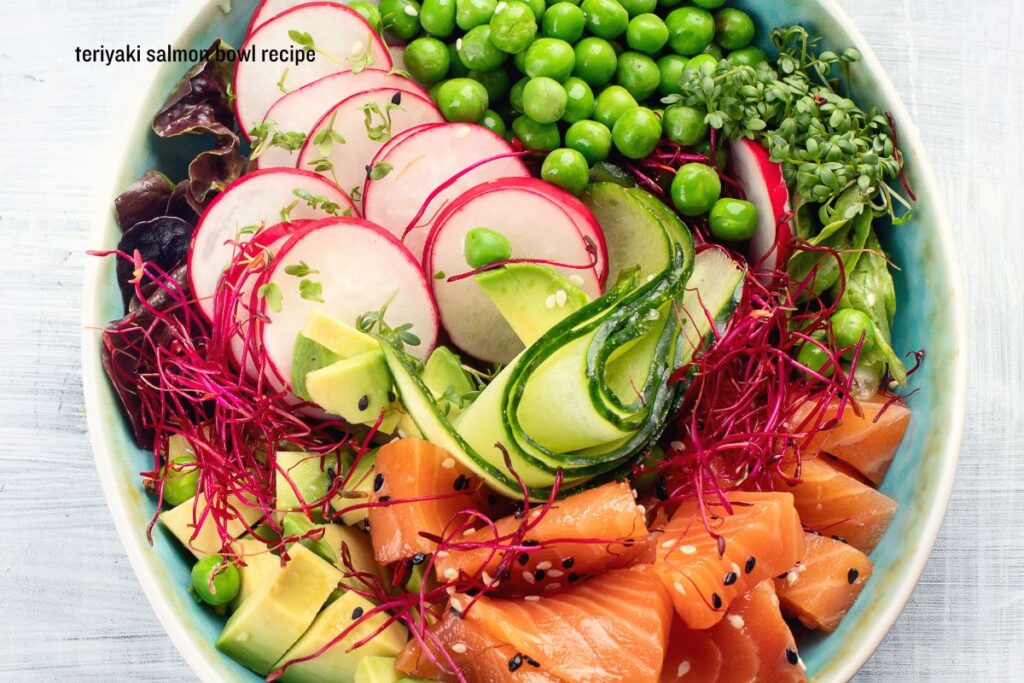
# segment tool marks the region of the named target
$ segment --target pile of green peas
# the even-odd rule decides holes
[[[542,168],[543,178],[578,195],[586,187],[590,168],[615,152],[632,160],[648,156],[662,138],[695,150],[707,145],[706,111],[678,104],[663,108],[661,98],[679,92],[684,71],[724,58],[751,66],[768,58],[752,44],[756,25],[744,11],[724,6],[725,0],[421,0],[381,0],[376,21],[394,37],[408,42],[404,59],[411,76],[427,87],[446,120],[479,123],[501,136],[518,139],[524,147],[548,152]],[[743,239],[744,232],[752,229],[749,214],[754,207],[727,204],[717,209],[717,222],[730,239]],[[688,215],[700,205],[704,214],[717,202],[697,202],[693,197],[712,188],[682,187],[695,176],[689,172],[677,183]]]

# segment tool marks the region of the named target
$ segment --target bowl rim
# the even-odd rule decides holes
[[[835,0],[816,0],[828,17],[846,33],[853,47],[859,50],[874,85],[882,91],[907,149],[914,149],[916,179],[932,202],[938,249],[949,278],[950,303],[949,310],[955,332],[952,411],[948,435],[942,446],[941,469],[933,472],[937,490],[927,510],[916,550],[879,616],[866,630],[859,647],[818,679],[820,683],[837,683],[850,680],[873,654],[894,625],[919,582],[932,551],[948,507],[958,464],[966,411],[967,361],[966,307],[962,281],[949,218],[919,132],[894,84],[862,32]],[[206,683],[219,682],[219,672],[198,648],[193,633],[182,623],[156,578],[145,566],[148,543],[129,522],[127,498],[119,494],[112,459],[104,454],[108,445],[107,429],[101,419],[100,396],[103,374],[97,325],[106,324],[100,315],[101,260],[93,258],[86,260],[83,277],[81,357],[83,390],[90,444],[104,495],[126,554],[143,591],[167,634],[192,670]],[[118,193],[118,172],[130,160],[132,137],[127,135],[107,168],[107,182],[100,182],[88,238],[90,245],[100,245],[110,213],[111,199]],[[144,87],[137,90],[120,122],[130,130],[139,124],[138,115],[154,97],[161,65],[153,64],[143,78]],[[187,33],[205,9],[222,5],[222,0],[192,0],[172,23],[168,34],[171,44]]]

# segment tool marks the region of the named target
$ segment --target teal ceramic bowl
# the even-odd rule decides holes
[[[763,40],[772,26],[801,22],[833,47],[856,46],[865,58],[855,70],[855,96],[893,112],[907,157],[908,176],[919,196],[917,217],[908,225],[886,231],[885,245],[901,268],[896,275],[900,306],[894,332],[896,349],[927,349],[927,362],[913,377],[911,389],[921,389],[908,400],[914,412],[908,433],[882,490],[901,504],[891,526],[874,554],[875,574],[838,631],[827,637],[801,633],[801,653],[813,680],[832,683],[850,679],[883,639],[909,598],[927,560],[945,511],[956,467],[964,410],[966,378],[964,309],[951,237],[940,197],[913,124],[885,72],[860,33],[832,0],[748,0],[734,3],[756,16]],[[188,663],[203,681],[253,683],[261,679],[220,653],[213,647],[223,620],[194,603],[184,589],[189,583],[190,560],[159,526],[150,546],[145,530],[155,511],[153,499],[142,492],[138,472],[146,468],[150,457],[135,446],[101,367],[98,328],[122,312],[111,260],[91,259],[86,273],[84,299],[83,374],[89,428],[97,466],[112,514],[131,563],[157,615]],[[148,169],[181,170],[189,155],[150,134],[150,120],[186,67],[163,64],[140,89],[140,99],[121,130],[124,147],[111,171],[106,190],[100,197],[90,247],[111,248],[119,235],[111,207],[115,194]],[[169,40],[176,47],[206,47],[218,36],[238,46],[257,0],[235,0],[233,9],[225,14],[223,0],[202,0],[185,13],[182,26]]]

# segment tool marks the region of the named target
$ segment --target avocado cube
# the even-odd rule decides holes
[[[222,541],[212,514],[208,514],[203,518],[207,505],[205,494],[201,493],[175,507],[160,514],[159,519],[162,525],[199,559],[222,552]],[[226,522],[226,529],[231,536],[236,537],[240,536],[263,516],[262,511],[249,505],[237,496],[231,495],[228,500],[229,505],[239,516]],[[202,518],[201,527],[196,534],[195,522]]]
[[[329,413],[336,415],[353,424],[373,424],[384,410],[390,409],[392,394],[392,382],[390,373],[381,351],[377,350],[339,361],[327,367],[306,374],[306,387],[311,399]]]
[[[302,637],[341,578],[338,569],[297,543],[288,550],[290,559],[272,580],[247,598],[228,620],[217,642],[217,648],[245,666],[264,676],[274,670],[275,664],[288,649]]]
[[[370,497],[376,472],[375,467],[376,451],[365,453],[349,477],[345,487],[346,496],[338,496],[332,500],[331,505],[335,511],[341,511],[358,504],[368,502]],[[349,526],[356,526],[365,520],[369,514],[367,508],[359,508],[342,512],[341,517],[343,523]]]
[[[304,336],[343,358],[350,358],[379,349],[379,342],[372,337],[316,308],[311,312],[302,333]]]
[[[250,536],[246,536],[235,541],[232,545],[232,549],[242,560],[245,564],[238,567],[240,575],[240,589],[238,594],[230,604],[232,611],[237,610],[246,599],[259,591],[262,587],[271,583],[282,568],[279,557],[270,553],[266,544],[259,540]]]
[[[322,455],[308,452],[278,451],[276,455],[277,470],[276,475],[276,508],[280,511],[302,511],[302,505],[311,506],[323,499],[330,487],[330,471],[337,473],[341,471],[341,456],[337,453]]]

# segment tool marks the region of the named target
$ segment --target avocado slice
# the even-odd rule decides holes
[[[273,579],[246,599],[228,620],[216,644],[217,648],[245,666],[264,676],[274,670],[275,664],[294,642],[299,640],[313,622],[325,601],[337,585],[341,575],[337,569],[301,545],[297,544],[288,549],[290,560]]]
[[[347,496],[338,496],[332,500],[331,505],[336,512],[356,504],[369,501],[375,475],[376,450],[365,454],[359,461],[353,473],[348,478],[345,490]],[[365,507],[342,513],[341,518],[344,524],[350,526],[357,526],[367,518],[369,512]],[[363,494],[358,496],[352,494]]]
[[[347,636],[313,659],[295,664],[287,669],[280,679],[286,683],[347,683],[355,677],[360,660],[374,656],[396,657],[408,640],[407,630],[399,623],[393,623],[362,646],[352,651],[348,651],[354,644],[367,637],[387,622],[388,614],[378,613],[361,621]],[[305,633],[277,662],[273,669],[279,668],[289,661],[314,654],[333,640],[356,620],[353,616],[367,613],[375,607],[373,603],[350,590],[343,594],[319,614]]]
[[[321,369],[306,374],[306,387],[311,400],[321,406],[325,411],[338,416],[353,424],[373,424],[384,410],[388,410],[392,402],[392,379],[382,353],[379,349],[340,361]]]
[[[360,661],[356,669],[354,683],[397,683],[400,677],[399,673],[395,668],[396,659],[392,657],[376,656],[367,656]]]
[[[259,591],[263,586],[268,585],[281,570],[280,558],[270,553],[266,544],[259,540],[250,536],[246,536],[237,540],[232,546],[233,551],[242,557],[245,566],[238,566],[240,577],[240,589],[238,594],[230,604],[231,610],[235,612],[246,599]]]
[[[302,335],[332,352],[341,358],[349,358],[379,349],[379,343],[376,339],[337,319],[319,310],[312,310],[302,331]]]
[[[577,285],[551,267],[537,264],[510,264],[477,275],[474,279],[509,324],[525,346],[530,346],[546,332],[570,314],[578,310],[590,302],[590,297]]]
[[[337,473],[342,469],[339,454],[322,455],[315,453],[288,451],[277,451],[276,456],[277,467],[275,484],[276,492],[276,508],[280,511],[301,511],[302,503],[309,506],[324,498],[331,485],[331,471]]]
[[[306,384],[306,375],[310,372],[321,369],[341,360],[341,356],[331,351],[326,347],[307,337],[300,332],[297,336],[293,354],[291,374],[292,393],[304,400],[310,400]]]
[[[159,519],[162,525],[199,559],[222,552],[221,537],[216,527],[216,523],[212,515],[203,516],[207,505],[206,498],[202,492],[173,508],[160,514]],[[239,517],[228,521],[226,526],[230,535],[237,538],[264,516],[262,511],[249,505],[237,496],[232,495],[229,500],[229,505],[238,513]],[[192,539],[198,519],[203,519],[199,533]]]
[[[447,411],[448,418],[454,420],[460,411],[469,403],[468,398],[471,392],[475,392],[476,386],[472,379],[462,366],[461,358],[446,347],[440,346],[435,349],[425,363],[421,378],[435,398],[447,398],[442,403],[442,408]],[[409,420],[401,425],[406,429],[411,425],[417,435],[419,433],[413,421]]]
[[[337,558],[336,566],[344,573],[354,570],[376,575],[386,588],[388,584],[387,579],[388,572],[375,561],[369,536],[364,532],[355,528],[338,524],[328,524],[324,527],[324,534],[322,540],[332,551]],[[344,587],[354,587],[365,589],[365,584],[357,578],[346,578],[340,583]],[[343,547],[347,549],[351,567],[346,566],[343,559],[344,555]]]

